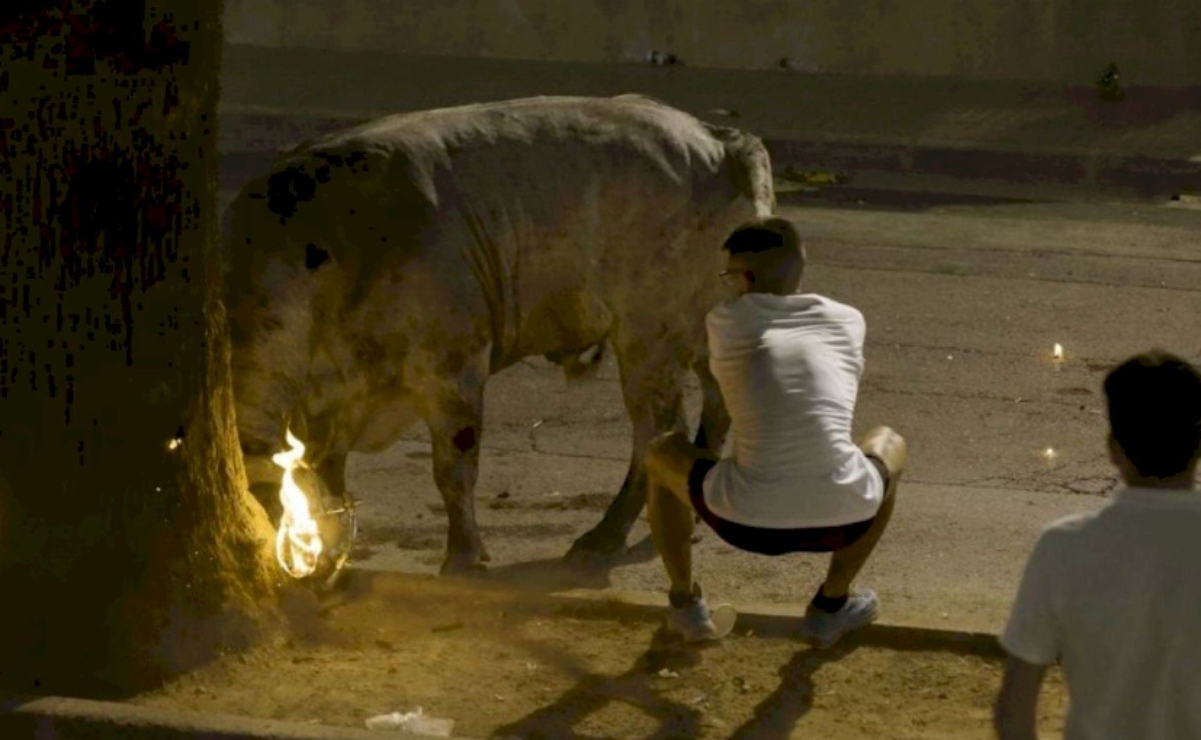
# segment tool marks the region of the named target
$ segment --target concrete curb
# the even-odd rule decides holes
[[[102,738],[173,740],[374,740],[391,735],[379,731],[140,706],[125,703],[58,697],[8,697],[0,698],[0,738],[37,738],[41,740],[98,740]],[[1005,655],[994,634],[879,622],[845,639],[844,643],[906,651],[939,651],[998,659]],[[666,598],[661,594],[626,591],[593,592],[575,590],[535,596],[558,613],[578,618],[619,619],[655,622],[663,618]],[[790,638],[797,629],[800,614],[785,608],[761,605],[740,605],[736,634],[780,638]],[[510,591],[512,587],[478,584],[484,587]],[[405,733],[401,736],[418,740],[426,736]],[[389,578],[406,578],[405,574],[388,573]],[[468,740],[457,735],[450,740]]]
[[[202,740],[378,740],[388,734],[364,729],[305,724],[228,715],[137,706],[118,702],[108,702],[60,697],[8,698],[0,703],[0,738],[36,738],[40,740],[97,740],[104,738],[171,740],[179,739]],[[405,733],[403,737],[419,740],[428,736]]]
[[[367,740],[394,736],[420,740],[432,736],[344,727],[306,724],[203,712],[184,711],[109,702],[59,697],[7,698],[0,702],[0,738],[36,738],[40,740],[99,740],[103,738],[118,738],[124,740]],[[449,740],[468,740],[455,736]]]
[[[1201,156],[1185,158],[1173,155],[1063,148],[1013,149],[963,143],[830,136],[788,140],[765,139],[777,170],[790,165],[809,170],[826,170],[853,175],[860,170],[919,175],[939,175],[965,180],[993,180],[1015,183],[1070,185],[1099,189],[1125,189],[1148,193],[1172,194],[1186,188],[1201,189]]]
[[[878,621],[864,630],[846,638],[848,642],[865,646],[908,651],[933,651],[975,655],[988,658],[1001,659],[1006,655],[994,633],[931,627]],[[560,605],[561,612],[578,616],[621,617],[642,621],[660,621],[666,609],[666,595],[628,591],[587,592],[580,589],[547,595],[547,599]],[[749,631],[755,636],[786,638],[797,636],[801,614],[799,609],[758,604],[735,604],[738,611],[736,634],[744,635]]]

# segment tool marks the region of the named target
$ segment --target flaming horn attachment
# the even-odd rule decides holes
[[[315,572],[323,549],[323,542],[318,530],[317,521],[312,515],[308,496],[295,480],[294,471],[304,465],[303,459],[305,451],[305,445],[288,429],[286,433],[286,439],[291,449],[275,454],[271,461],[284,470],[280,494],[283,512],[276,540],[276,554],[278,562],[287,574],[298,579],[307,577]]]

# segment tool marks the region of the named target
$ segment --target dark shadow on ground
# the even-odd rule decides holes
[[[667,642],[660,629],[650,647],[628,671],[612,677],[579,671],[579,684],[554,701],[518,721],[497,729],[493,737],[552,738],[591,738],[574,727],[615,701],[634,705],[660,723],[656,729],[643,737],[647,739],[696,737],[704,723],[702,706],[685,705],[661,696],[655,679],[663,668],[679,672],[699,663],[699,651],[707,648]],[[812,707],[816,687],[815,674],[823,665],[840,660],[862,647],[871,646],[904,651],[983,655],[996,658],[995,652],[978,636],[955,643],[930,631],[875,627],[847,636],[835,647],[825,650],[810,648],[797,638],[798,618],[741,614],[738,631],[751,627],[756,637],[728,637],[729,642],[745,639],[797,639],[798,650],[791,660],[779,669],[780,684],[755,707],[752,717],[727,736],[741,740],[774,740],[791,737]],[[557,614],[575,618],[622,619],[651,619],[652,608],[608,602],[558,609]],[[543,656],[544,662],[565,666],[571,663],[571,657],[557,654]]]
[[[611,585],[610,573],[615,568],[647,562],[657,557],[653,544],[648,536],[621,552],[611,557],[596,556],[584,562],[569,562],[560,557],[508,564],[490,568],[479,577],[501,584],[510,584],[522,589],[545,593],[577,588],[605,588]]]
[[[658,727],[644,739],[696,737],[704,722],[702,709],[665,698],[656,685],[659,672],[665,669],[677,672],[693,667],[699,662],[699,653],[706,646],[688,646],[668,641],[661,631],[656,634],[651,646],[627,672],[614,676],[582,674],[577,686],[546,706],[518,721],[499,728],[493,733],[493,737],[552,738],[579,738],[592,737],[576,730],[577,725],[615,701],[634,705],[658,722]],[[848,639],[842,645],[823,651],[802,648],[789,663],[780,668],[780,685],[756,707],[752,717],[728,736],[746,740],[764,740],[788,737],[813,706],[814,675],[821,666],[844,657],[859,647],[863,641]]]
[[[494,730],[493,738],[518,737],[533,740],[547,739],[605,737],[583,734],[574,730],[577,724],[614,702],[626,703],[636,707],[658,722],[656,730],[645,736],[647,740],[696,737],[701,733],[702,710],[661,696],[654,685],[658,673],[665,669],[677,672],[696,665],[699,657],[697,650],[670,644],[658,632],[649,649],[625,672],[616,676],[589,674],[582,675],[577,685],[552,703],[515,722]]]
[[[855,642],[849,641],[832,649],[823,651],[811,649],[798,652],[793,659],[779,670],[780,685],[756,707],[752,718],[732,732],[729,737],[738,740],[776,740],[790,737],[799,722],[812,709],[815,684],[813,674],[826,663],[837,661],[854,651],[859,646]]]

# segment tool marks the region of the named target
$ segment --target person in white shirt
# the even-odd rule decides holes
[[[1123,481],[1102,510],[1062,518],[1045,528],[1029,557],[1007,625],[999,640],[1009,655],[994,712],[994,726],[1001,740],[1036,739],[1036,708],[1047,665],[1061,663],[1070,699],[1064,734],[1065,740],[1181,740],[1201,737],[1201,497],[1195,490],[1194,475],[1201,443],[1201,374],[1184,360],[1158,349],[1132,357],[1111,371],[1104,380],[1109,418],[1108,452]]]
[[[850,591],[851,585],[889,523],[906,457],[904,438],[888,427],[874,428],[856,446],[850,434],[863,362],[865,323],[860,311],[817,294],[799,292],[805,264],[805,248],[794,223],[775,216],[758,218],[737,228],[726,241],[727,269],[720,275],[730,283],[736,296],[707,314],[709,362],[731,418],[732,455],[719,459],[693,445],[681,431],[654,440],[647,455],[648,515],[652,536],[670,581],[667,630],[689,641],[717,640],[731,631],[737,614],[729,604],[709,606],[691,571],[691,540],[695,517],[705,522],[727,543],[742,550],[770,556],[801,552],[832,552],[828,574],[807,607],[801,630],[804,639],[819,647],[830,647],[849,631],[872,622],[879,604],[872,590]]]

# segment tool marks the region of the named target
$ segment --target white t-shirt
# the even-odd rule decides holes
[[[719,461],[704,481],[705,500],[715,514],[734,523],[766,528],[804,528],[842,525],[868,520],[876,514],[884,492],[880,473],[852,440],[851,429],[859,382],[863,372],[864,317],[857,309],[816,294],[775,295],[751,293],[712,309],[706,318],[711,368],[731,417],[732,455]]]
[[[1133,739],[1144,740],[1181,740],[1201,737],[1201,496],[1200,492],[1122,487],[1111,503],[1099,511],[1060,519],[1045,528],[1030,557],[1008,623],[1000,641],[1008,652],[1026,662],[1042,665],[1061,660],[1070,700],[1065,732],[1065,740]]]

